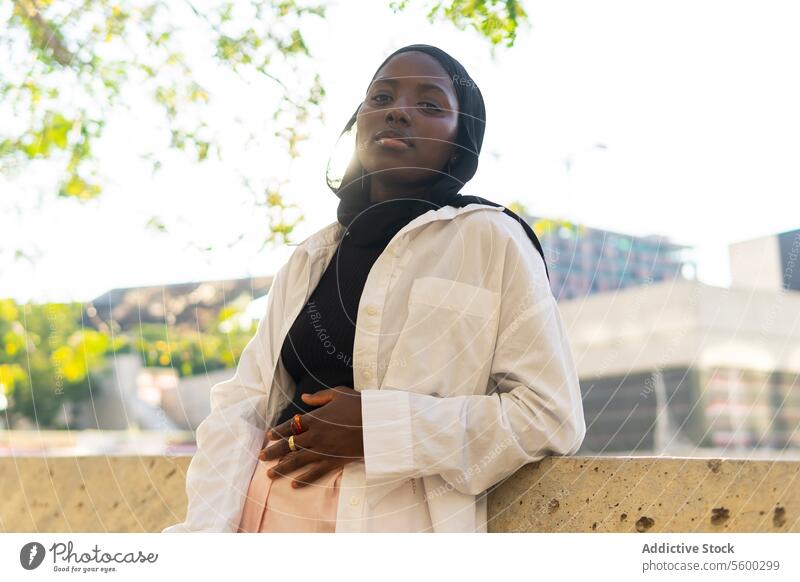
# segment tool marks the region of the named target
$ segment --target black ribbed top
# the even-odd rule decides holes
[[[358,306],[367,277],[374,263],[386,247],[387,241],[379,241],[366,247],[354,244],[349,233],[344,236],[314,291],[289,330],[281,351],[281,358],[285,367],[296,383],[297,388],[293,399],[278,417],[276,424],[290,420],[295,413],[302,414],[316,408],[303,403],[300,395],[342,385],[353,388],[353,349]]]

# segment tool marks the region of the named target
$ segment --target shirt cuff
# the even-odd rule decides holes
[[[365,390],[361,392],[362,420],[365,472],[366,499],[373,508],[389,492],[404,483],[409,479],[417,476],[414,461],[410,397],[409,392],[394,390]]]

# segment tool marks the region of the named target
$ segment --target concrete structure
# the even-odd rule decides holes
[[[489,532],[800,532],[800,461],[755,461],[726,459],[549,457],[525,467],[490,491],[488,500]],[[190,457],[128,457],[0,458],[0,487],[6,493],[0,500],[0,532],[157,532],[184,519],[186,505],[185,476]]]
[[[206,374],[179,378],[174,387],[168,388],[161,391],[160,400],[160,406],[176,425],[182,429],[194,431],[210,412],[210,391],[215,384],[232,378],[235,373],[235,368],[212,371]]]
[[[235,372],[234,368],[223,369],[181,378],[173,368],[144,368],[139,353],[123,353],[110,356],[107,367],[96,373],[90,400],[70,404],[67,425],[71,430],[123,430],[131,428],[147,430],[173,431],[178,430],[194,430],[210,412],[210,390],[215,384],[231,378]]]
[[[9,457],[76,457],[106,455],[111,456],[126,456],[131,455],[150,456],[193,455],[196,451],[195,435],[190,431],[90,430],[32,430],[21,430],[0,431],[0,458]]]
[[[767,289],[775,291],[784,290],[800,291],[800,229],[739,242],[729,245],[729,253],[731,272],[731,283],[734,287]]]
[[[89,400],[73,404],[69,424],[70,429],[122,430],[130,428],[171,431],[182,428],[166,414],[157,403],[144,398],[137,380],[142,369],[141,356],[137,353],[123,353],[111,356],[105,369],[96,374],[97,381],[93,383],[91,396]]]
[[[714,287],[695,281],[677,279],[558,303],[581,377],[588,432],[581,452],[640,451],[673,453],[687,447],[729,446],[735,449],[800,447],[800,294],[753,289]],[[668,426],[659,439],[658,428]]]

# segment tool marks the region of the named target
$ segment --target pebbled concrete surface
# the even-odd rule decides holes
[[[489,493],[489,532],[800,532],[800,461],[782,461],[654,457],[548,457],[539,462],[526,466]]]
[[[490,491],[488,502],[489,532],[800,532],[800,461],[781,461],[653,457],[549,457],[525,467]],[[0,502],[0,532],[156,532],[183,519],[186,507],[185,474],[191,457],[128,456],[124,457],[0,457],[0,486],[4,494]]]

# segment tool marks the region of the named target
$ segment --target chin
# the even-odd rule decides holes
[[[437,173],[428,169],[414,167],[409,163],[403,164],[391,163],[379,164],[364,166],[365,174],[374,174],[379,175],[381,180],[395,182],[399,184],[418,185],[421,183],[435,179],[438,175]]]

